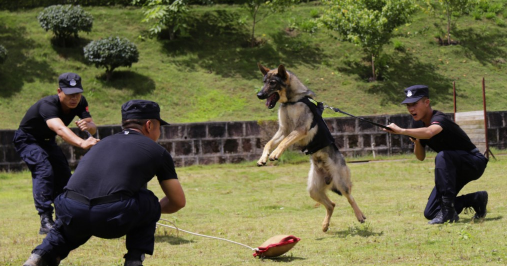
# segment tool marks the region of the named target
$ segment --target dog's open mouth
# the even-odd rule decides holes
[[[266,107],[267,105],[268,109],[272,109],[276,104],[277,102],[280,98],[279,94],[276,92],[274,92],[268,97],[266,101]]]

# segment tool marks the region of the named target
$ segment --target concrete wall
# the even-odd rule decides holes
[[[198,164],[210,164],[233,163],[257,160],[261,154],[263,146],[277,130],[278,126],[277,121],[245,121],[243,122],[218,122],[183,124],[173,124],[162,128],[159,144],[166,148],[173,157],[176,166],[188,166]],[[344,155],[350,157],[371,154],[374,150],[377,155],[389,155],[412,152],[411,141],[405,136],[394,135],[385,133],[375,126],[355,118],[341,117],[325,119],[332,134],[335,138],[336,143]],[[0,171],[14,171],[26,169],[26,166],[16,153],[12,144],[14,130],[0,130]],[[507,111],[500,112],[488,112],[488,136],[490,148],[507,149]],[[407,115],[393,115],[391,116],[372,116],[363,118],[382,124],[388,124],[388,121],[393,122],[403,127],[410,127],[411,117]],[[72,167],[76,166],[80,158],[86,153],[82,149],[71,146],[57,138]],[[117,125],[111,126],[99,126],[98,131],[98,137],[103,138],[121,131],[121,127]],[[74,132],[85,138],[85,134],[73,128]],[[447,115],[452,118],[451,114]]]

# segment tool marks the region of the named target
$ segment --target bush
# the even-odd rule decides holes
[[[394,49],[398,51],[405,51],[405,44],[400,40],[393,40]]]
[[[54,5],[46,8],[40,12],[37,18],[41,27],[47,31],[51,30],[59,41],[63,41],[63,46],[65,46],[65,41],[71,37],[78,38],[78,31],[91,32],[93,24],[93,17],[82,9],[81,6],[65,5]]]
[[[4,46],[0,45],[0,64],[4,63],[7,58],[8,51],[7,50]]]
[[[138,50],[135,44],[124,38],[116,37],[109,37],[104,39],[93,41],[84,47],[84,55],[87,60],[92,63],[98,68],[102,67],[106,68],[106,80],[110,79],[113,71],[118,67],[124,66],[127,67],[131,67],[132,63],[138,62],[139,54]]]

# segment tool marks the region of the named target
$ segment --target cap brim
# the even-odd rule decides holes
[[[80,88],[72,87],[74,88],[61,88],[62,90],[66,95],[71,94],[82,93],[84,89]]]
[[[171,125],[165,121],[161,119],[159,119],[161,127],[162,126],[167,125]]]
[[[424,97],[422,95],[421,97],[411,98],[407,98],[400,104],[405,104],[414,103],[418,101],[422,98]]]

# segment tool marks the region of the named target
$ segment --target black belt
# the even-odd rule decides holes
[[[66,191],[65,193],[65,197],[71,199],[78,201],[89,206],[93,206],[102,204],[111,203],[117,202],[122,200],[128,198],[128,197],[121,194],[113,194],[102,197],[101,197],[90,199],[85,196],[73,191]]]

